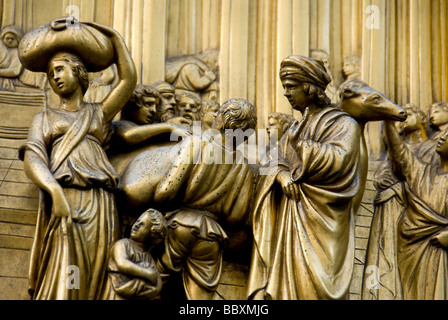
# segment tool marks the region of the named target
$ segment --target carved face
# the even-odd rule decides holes
[[[325,53],[321,52],[314,52],[312,56],[313,58],[322,60],[322,61],[324,64],[327,71],[330,69],[328,56]]]
[[[5,44],[8,48],[17,48],[19,43],[16,36],[12,33],[9,33],[9,32],[4,35],[3,40]]]
[[[419,114],[415,113],[412,109],[413,108],[405,108],[406,113],[407,111],[407,116],[406,120],[402,123],[402,128],[405,133],[408,132],[412,132],[421,128],[421,118]]]
[[[349,61],[344,61],[343,66],[343,72],[345,76],[347,76],[353,74],[357,72],[356,65],[353,63]]]
[[[130,237],[133,240],[137,242],[145,242],[151,234],[151,229],[152,225],[151,220],[149,214],[142,214],[133,225],[131,230]]]
[[[50,84],[53,89],[55,93],[61,96],[65,96],[73,94],[80,86],[79,81],[73,70],[72,66],[68,62],[61,60],[52,60],[49,64],[48,73],[48,77]]]
[[[201,121],[204,125],[205,127],[209,127],[210,129],[213,125],[213,121],[214,123],[216,111],[212,110],[207,110],[203,115]]]
[[[438,127],[448,123],[448,113],[442,106],[438,105],[433,105],[431,108],[430,114],[430,118],[431,124]]]
[[[144,96],[142,99],[142,104],[140,108],[136,109],[134,117],[134,121],[139,124],[149,124],[153,123],[155,119],[158,101],[159,100],[154,97],[150,96]]]
[[[198,105],[195,100],[187,96],[182,96],[179,101],[178,104],[178,114],[179,116],[191,121],[198,121],[200,120],[199,113],[202,105]]]
[[[268,134],[268,139],[270,139],[272,134],[273,134],[273,130],[277,130],[277,136],[278,140],[280,140],[284,133],[282,129],[281,125],[277,118],[273,117],[269,117],[268,120],[268,124],[266,129]]]
[[[437,144],[436,151],[437,153],[441,154],[448,155],[448,144],[447,133],[445,133],[439,140]]]
[[[309,105],[310,101],[308,95],[304,90],[303,86],[304,85],[293,79],[287,78],[281,79],[284,90],[284,95],[290,103],[293,109],[299,111],[303,111]]]
[[[225,120],[223,116],[223,113],[220,108],[218,111],[214,113],[214,119],[212,124],[212,128],[217,130],[221,132],[223,132],[225,127]]]
[[[160,104],[158,112],[158,116],[161,122],[165,122],[175,117],[176,103],[174,92],[161,92],[162,100]]]

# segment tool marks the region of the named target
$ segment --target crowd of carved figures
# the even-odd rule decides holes
[[[363,130],[367,122],[384,120],[388,157],[375,175],[374,216],[366,256],[362,299],[446,299],[448,290],[448,216],[446,196],[448,188],[448,102],[433,103],[428,116],[416,105],[399,106],[359,79],[359,57],[346,57],[343,68],[345,80],[339,87],[335,85],[330,72],[328,53],[313,49],[308,57],[292,55],[282,60],[279,76],[291,108],[303,114],[299,122],[289,114],[271,113],[265,121],[269,142],[265,151],[254,163],[239,147],[247,143],[247,131],[256,128],[256,107],[248,100],[237,98],[218,104],[219,90],[218,51],[209,51],[197,56],[167,59],[166,78],[152,84],[138,84],[134,63],[120,35],[113,29],[94,23],[81,23],[76,40],[71,36],[64,19],[55,19],[50,24],[24,35],[17,27],[8,27],[1,31],[0,64],[0,89],[14,91],[22,83],[43,89],[49,87],[58,97],[57,103],[35,117],[26,142],[20,150],[26,174],[39,188],[39,207],[35,238],[31,252],[29,293],[33,299],[163,299],[179,289],[187,299],[215,299],[223,268],[223,259],[238,256],[249,266],[246,298],[254,299],[347,299],[352,279],[355,253],[354,222],[363,196],[368,170],[368,153]],[[79,289],[67,287],[67,266],[79,267]],[[376,272],[374,282],[366,281],[372,270]]]

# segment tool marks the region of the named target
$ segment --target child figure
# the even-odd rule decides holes
[[[160,294],[162,286],[162,281],[159,273],[156,267],[156,262],[152,256],[151,249],[162,241],[166,235],[167,227],[167,222],[161,212],[153,209],[147,209],[137,220],[133,225],[131,230],[130,237],[118,240],[112,248],[108,266],[109,279],[112,287],[108,299],[117,300],[125,300],[129,299],[148,300],[160,299]]]

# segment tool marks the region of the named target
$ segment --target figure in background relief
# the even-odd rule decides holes
[[[155,122],[157,118],[157,110],[162,102],[162,96],[154,87],[146,85],[137,85],[131,97],[122,110],[120,120],[112,122],[114,132],[108,154],[111,162],[117,173],[120,175],[132,159],[144,150],[161,144],[170,142],[170,136],[166,134],[175,134],[177,136],[184,137],[190,135],[189,131],[182,126],[171,122],[174,118],[162,123]]]
[[[262,164],[266,164],[273,154],[275,155],[278,154],[278,144],[281,139],[294,122],[295,118],[291,115],[283,113],[277,112],[273,112],[268,115],[266,129],[267,137],[267,143],[266,150],[265,154],[260,157],[259,162]]]
[[[114,133],[117,139],[117,146],[123,149],[123,146],[134,147],[144,143],[154,136],[164,133],[170,133],[174,132],[186,134],[186,130],[180,126],[169,122],[155,123],[157,110],[157,106],[161,103],[162,97],[156,89],[150,86],[142,85],[138,85],[134,90],[133,94],[128,102],[123,109],[121,115],[121,121],[113,121]]]
[[[175,89],[172,85],[167,82],[163,81],[159,81],[153,84],[153,86],[160,94],[162,98],[160,103],[158,105],[156,115],[156,122],[169,122],[174,124],[185,125],[190,125],[189,121],[181,117],[177,117],[176,114],[177,103],[175,97]]]
[[[202,109],[201,125],[203,133],[206,130],[211,129],[215,118],[215,116],[218,111],[220,107],[220,105],[218,101],[214,100],[202,100],[202,104],[201,111]]]
[[[277,130],[277,142],[280,141],[283,136],[291,126],[295,120],[295,118],[291,115],[283,113],[277,112],[273,112],[268,115],[267,126],[266,131],[267,129],[268,138],[269,142],[271,140],[272,132],[273,130]]]
[[[162,98],[161,102],[159,105],[157,112],[157,122],[165,122],[175,117],[176,110],[175,89],[172,85],[164,81],[160,81],[153,84],[154,87],[160,94]]]
[[[148,150],[133,159],[123,174],[120,183],[120,189],[127,201],[128,207],[141,207],[164,208],[168,213],[169,226],[164,253],[160,262],[159,270],[163,270],[164,277],[168,282],[171,274],[181,272],[186,295],[188,299],[212,299],[221,277],[223,250],[231,240],[225,230],[245,223],[249,213],[255,175],[242,153],[238,151],[234,139],[241,144],[244,139],[243,131],[256,128],[256,115],[255,106],[243,99],[231,99],[223,103],[216,116],[212,127],[216,134],[186,137],[180,144]]]
[[[407,206],[407,202],[405,194],[404,179],[398,168],[392,169],[390,160],[383,163],[378,169],[375,175],[374,184],[377,194],[374,200],[374,212],[366,255],[364,280],[362,284],[362,300],[401,300],[403,297],[397,259],[397,241],[398,237],[397,228],[398,222],[403,212]],[[417,106],[409,103],[403,106],[407,113],[407,118],[404,122],[396,123],[400,129],[402,139],[411,152],[415,154],[420,145],[427,139],[426,131],[427,123],[427,118],[424,112]],[[370,275],[373,282],[368,281]]]
[[[176,89],[176,93],[187,92],[199,94],[202,99],[209,100],[219,100],[219,82],[218,78],[219,58],[219,52],[216,50],[207,50],[195,56],[186,56],[178,58],[174,58],[166,60],[166,73],[165,80],[173,85]]]
[[[336,105],[331,105],[331,100],[325,95],[325,90],[331,79],[322,61],[306,57],[293,55],[283,60],[280,69],[280,76],[284,89],[284,94],[294,110],[300,111],[303,115],[302,120],[294,123],[280,141],[278,161],[270,161],[265,167],[271,170],[270,174],[260,176],[257,187],[252,222],[254,239],[253,252],[248,283],[248,298],[255,299],[294,300],[299,299],[345,299],[348,293],[352,275],[354,259],[354,198],[361,188],[358,174],[360,163],[360,129],[358,123]]]
[[[107,95],[113,87],[116,77],[115,64],[106,69],[99,72],[93,73],[89,73],[90,84],[85,96],[84,100],[91,103],[98,102],[102,101]]]
[[[448,261],[447,257],[448,239],[447,195],[448,183],[448,142],[446,133],[440,137],[437,144],[436,151],[440,156],[440,164],[424,163],[408,148],[399,135],[393,122],[385,122],[386,135],[394,170],[399,169],[394,172],[402,174],[406,182],[404,186],[404,192],[408,205],[398,221],[397,258],[404,300],[446,300],[448,296]]]
[[[398,131],[402,136],[403,140],[407,145],[413,153],[416,153],[422,143],[424,143],[428,138],[427,133],[428,119],[425,113],[419,107],[411,103],[409,103],[404,106],[404,108],[407,114],[406,120],[402,122],[398,122],[396,126]]]
[[[422,144],[417,152],[418,157],[423,161],[429,163],[440,164],[440,157],[436,150],[437,144],[440,138],[440,137],[444,135],[448,128],[448,102],[435,102],[431,107],[429,113],[430,126],[430,130],[429,139],[422,143]]]
[[[131,122],[135,125],[151,124],[155,122],[156,116],[157,107],[160,103],[162,98],[159,92],[151,86],[138,84],[134,90],[132,95],[128,102],[123,109],[121,113],[121,120]]]
[[[19,59],[18,48],[19,43],[23,36],[22,30],[16,26],[8,26],[3,29],[0,34],[1,43],[0,46],[0,90],[12,91],[16,91],[16,86],[20,84],[19,76],[22,74],[23,67]]]
[[[310,57],[315,59],[319,59],[322,60],[325,66],[327,72],[332,80],[328,85],[325,91],[326,94],[333,104],[337,102],[337,89],[334,83],[333,77],[331,73],[330,65],[329,60],[329,55],[326,51],[314,49],[315,50],[310,50]]]
[[[109,293],[106,298],[109,300],[151,300],[160,299],[160,294],[162,287],[162,280],[159,272],[156,266],[156,261],[152,252],[157,249],[157,245],[163,243],[167,230],[167,222],[162,213],[153,209],[148,209],[133,224],[130,234],[130,238],[124,238],[117,241],[112,247],[107,269],[109,278]]]
[[[337,95],[336,93],[338,103],[340,103],[341,95],[342,88],[349,86],[346,84],[352,83],[352,81],[361,81],[360,64],[360,57],[353,55],[352,56],[348,56],[343,59],[343,72],[344,80],[340,85],[337,90]]]
[[[199,96],[193,93],[185,92],[176,94],[175,96],[177,104],[176,107],[176,115],[181,118],[186,119],[191,127],[195,121],[201,121],[202,106],[202,102]]]
[[[23,36],[22,30],[16,26],[8,26],[3,28],[0,34],[0,90],[11,91],[25,91],[21,89],[29,87],[36,88],[41,90],[45,90],[48,83],[44,72],[32,72],[24,68],[19,58],[18,49],[19,43]]]
[[[343,74],[346,82],[354,79],[361,79],[360,64],[360,57],[358,56],[353,55],[351,56],[345,57],[343,60]]]
[[[120,229],[114,194],[119,179],[105,152],[112,134],[111,121],[131,97],[137,78],[134,63],[121,36],[114,29],[94,23],[80,23],[79,28],[67,26],[65,18],[59,18],[26,34],[19,45],[19,55],[24,66],[32,71],[46,72],[52,89],[60,98],[59,108],[49,108],[35,117],[31,126],[28,139],[20,151],[26,174],[40,189],[38,214],[35,237],[31,253],[29,291],[33,299],[101,299],[105,295],[107,258],[112,244],[120,237]],[[89,86],[88,71],[95,72],[108,68],[114,62],[117,66],[118,82],[101,103],[83,103],[83,97]],[[66,281],[70,266],[77,266],[77,289],[68,286]]]

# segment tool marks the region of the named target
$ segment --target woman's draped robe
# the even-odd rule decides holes
[[[405,192],[405,183],[400,172],[398,179],[394,171],[398,170],[397,165],[392,165],[389,160],[380,166],[375,175],[375,180],[374,184],[377,194],[374,200],[374,214],[371,226],[366,255],[364,280],[362,284],[362,300],[403,300],[401,282],[398,268],[397,255],[398,227],[398,221],[405,210],[407,206],[407,202]],[[421,143],[406,143],[407,147],[415,154],[420,150]]]
[[[366,256],[364,280],[362,284],[362,299],[367,300],[402,300],[402,292],[397,260],[397,227],[398,221],[407,204],[404,192],[404,182],[397,179],[388,165],[384,165],[378,169],[375,186],[378,191],[374,201],[374,214],[372,222]]]
[[[444,300],[448,299],[448,272],[447,249],[431,243],[432,237],[448,227],[448,203],[447,199],[448,181],[448,174],[439,172],[439,166],[425,163],[418,159],[403,143],[392,149],[394,163],[400,167],[402,173],[406,179],[405,190],[408,206],[398,222],[398,262],[404,300]]]
[[[0,51],[2,51],[0,54],[0,90],[12,91],[16,91],[16,85],[20,84],[19,77],[22,72],[23,68],[20,62],[18,54],[18,50],[15,48],[11,49],[5,47],[2,42],[0,45]]]
[[[282,300],[293,299],[343,299],[347,296],[351,280],[354,260],[354,205],[353,200],[361,188],[358,176],[360,147],[360,130],[357,122],[339,109],[332,106],[321,110],[306,122],[297,145],[292,146],[286,133],[279,143],[279,162],[270,161],[269,166],[270,174],[262,176],[258,183],[252,222],[254,234],[254,246],[248,286],[249,299],[260,290],[264,290],[266,298]],[[295,201],[285,196],[275,177],[282,170],[290,171],[293,179],[297,184],[300,194],[300,201]]]
[[[113,191],[117,187],[118,179],[103,149],[110,137],[110,123],[105,122],[101,104],[84,104],[83,108],[76,112],[53,109],[48,109],[34,118],[27,141],[20,150],[22,160],[25,152],[34,152],[49,168],[55,178],[61,185],[71,209],[71,224],[66,217],[60,218],[51,215],[51,197],[41,189],[35,237],[31,253],[30,269],[29,273],[30,281],[29,291],[34,299],[64,300],[69,299],[100,299],[104,293],[106,282],[107,257],[111,246],[119,237],[119,223]]]

